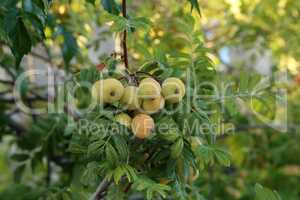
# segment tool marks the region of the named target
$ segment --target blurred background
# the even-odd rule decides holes
[[[195,26],[193,31],[201,33],[201,37],[208,56],[214,64],[216,76],[199,76],[199,81],[212,81],[218,85],[233,84],[224,91],[230,98],[223,102],[223,107],[213,118],[221,122],[219,129],[233,125],[234,132],[227,134],[220,134],[216,142],[228,149],[232,155],[232,165],[228,168],[215,166],[210,173],[201,173],[193,186],[198,188],[208,199],[236,199],[247,200],[253,199],[253,186],[258,183],[276,190],[284,200],[295,200],[300,198],[300,86],[300,1],[292,0],[200,0],[201,17],[195,7],[192,13]],[[38,129],[46,129],[59,135],[65,119],[61,119],[57,125],[49,128],[53,121],[50,117],[40,122],[35,121],[37,116],[24,113],[16,107],[12,98],[12,81],[22,72],[33,69],[45,71],[45,77],[30,74],[29,79],[22,90],[26,95],[26,101],[29,108],[45,108],[45,101],[55,95],[55,91],[44,89],[50,75],[56,85],[68,78],[70,74],[92,66],[100,67],[112,55],[117,57],[120,53],[120,39],[111,29],[111,21],[98,1],[95,2],[95,6],[84,0],[54,0],[50,5],[49,16],[44,30],[46,39],[42,44],[37,42],[31,53],[25,56],[18,70],[11,67],[14,62],[9,48],[2,42],[3,38],[0,32],[0,185],[0,199],[23,199],[16,196],[38,185],[44,177],[45,167],[43,163],[34,165],[41,159],[38,153],[40,149],[47,149],[49,144],[44,144],[45,140],[38,135]],[[135,1],[128,1],[128,12],[135,16],[148,18],[151,22],[150,28],[135,31],[128,37],[130,70],[134,70],[153,58],[160,59],[168,58],[170,66],[180,67],[180,61],[176,60],[176,54],[180,52],[188,53],[192,47],[188,45],[180,38],[191,19],[187,17],[191,9],[190,4],[180,0],[169,0]],[[263,91],[263,96],[250,102],[246,92],[253,89],[260,81],[268,78],[270,83]],[[62,170],[58,167],[54,167],[51,180],[61,182],[69,177],[57,177]],[[52,141],[57,145],[55,151],[62,155],[63,142],[58,139]],[[286,98],[287,104],[278,104],[278,98]],[[24,134],[24,130],[30,133],[28,137],[17,139],[20,135]],[[271,125],[278,117],[283,117],[279,124]],[[30,37],[39,37],[37,32],[32,32]],[[277,79],[278,74],[285,80]],[[62,158],[56,162],[65,162]],[[24,147],[21,152],[18,146]],[[33,193],[40,192],[36,188]],[[111,7],[112,12],[117,8]]]

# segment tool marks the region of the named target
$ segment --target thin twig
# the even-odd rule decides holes
[[[49,186],[51,181],[52,168],[51,167],[51,160],[50,156],[51,158],[50,154],[51,155],[49,152],[46,159],[47,167],[46,178],[46,182],[47,186]],[[49,151],[51,151],[50,149]]]
[[[15,83],[13,81],[7,80],[0,80],[0,83],[4,84],[13,85]]]
[[[31,52],[30,55],[32,55],[32,56],[44,61],[51,64],[52,63],[50,59],[46,57],[44,57],[44,56],[39,54],[35,52]]]
[[[127,193],[130,189],[133,183],[131,182],[129,183],[128,184],[123,191],[125,193]]]

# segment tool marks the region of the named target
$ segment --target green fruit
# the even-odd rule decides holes
[[[92,88],[92,95],[93,99],[100,103],[112,103],[117,101],[120,100],[123,95],[124,91],[124,88],[121,82],[116,79],[110,78],[109,79],[101,80],[95,82]]]
[[[151,134],[151,133],[155,126],[154,121],[149,115],[143,114],[139,114],[135,116],[132,121],[131,126],[133,132],[136,137],[142,139],[148,138]]]
[[[138,98],[143,99],[151,99],[159,97],[161,94],[161,87],[159,83],[155,80],[152,78],[144,78],[140,83],[138,89]]]
[[[153,114],[156,113],[164,107],[165,103],[165,101],[163,97],[161,96],[158,97],[153,99],[149,99],[143,100],[142,105],[142,109],[145,113],[149,114]]]
[[[163,82],[162,87],[162,93],[165,98],[166,101],[170,103],[177,103],[181,101],[185,94],[185,86],[183,82],[180,79],[171,77],[173,78],[168,78]]]
[[[124,113],[121,113],[115,116],[115,120],[122,125],[126,126],[126,127],[130,128],[132,120],[130,116],[128,114]]]
[[[125,107],[126,105],[126,109],[131,110],[139,109],[140,105],[140,102],[138,98],[137,92],[138,88],[134,86],[127,86],[124,91],[123,95],[120,101]]]

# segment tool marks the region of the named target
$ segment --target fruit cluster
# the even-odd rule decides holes
[[[112,78],[96,81],[92,88],[92,97],[100,104],[111,104],[119,101],[125,111],[133,111],[134,115],[133,120],[127,113],[123,113],[116,115],[115,120],[131,129],[135,136],[141,139],[148,138],[155,126],[153,118],[149,115],[157,113],[165,107],[165,103],[173,104],[178,103],[182,100],[185,94],[185,84],[179,79],[174,77],[168,78],[161,84],[153,78],[148,77],[141,80],[138,86],[134,86],[130,85],[125,87],[123,85],[119,80]]]

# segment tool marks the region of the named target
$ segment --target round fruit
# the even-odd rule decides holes
[[[152,78],[144,78],[140,83],[138,89],[138,97],[142,99],[152,99],[160,96],[161,94],[161,87],[159,83],[155,80]]]
[[[168,78],[163,82],[162,87],[162,93],[165,98],[167,102],[172,103],[177,103],[181,101],[185,94],[185,86],[183,82],[180,79],[171,77],[173,78]]]
[[[130,128],[132,120],[130,116],[128,114],[124,113],[121,113],[115,116],[115,120],[120,123],[120,124],[125,126],[129,128]]]
[[[163,97],[161,96],[158,97],[153,99],[149,99],[143,100],[142,105],[142,109],[145,113],[149,114],[153,114],[156,113],[164,107],[165,103],[165,101]]]
[[[143,114],[139,114],[135,116],[132,121],[131,126],[133,132],[136,137],[142,139],[147,138],[150,136],[151,132],[154,128],[155,126],[154,121],[149,115]]]
[[[127,86],[124,91],[123,95],[120,101],[128,110],[132,110],[139,109],[140,105],[140,104],[137,93],[138,88],[134,86]]]
[[[116,101],[120,100],[124,92],[124,88],[121,82],[116,79],[110,78],[109,79],[101,80],[95,82],[92,88],[92,97],[100,103],[112,103]]]

